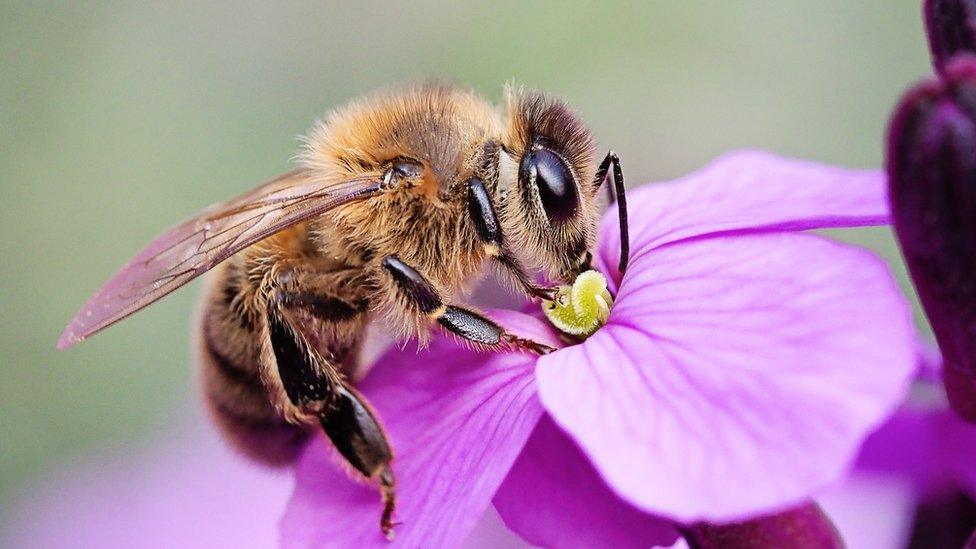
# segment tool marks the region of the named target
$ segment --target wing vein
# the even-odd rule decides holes
[[[179,225],[156,238],[109,280],[82,308],[64,330],[58,344],[59,348],[65,348],[157,301],[247,247],[291,226],[350,202],[367,199],[381,193],[381,174],[370,174],[338,181],[310,181],[304,171],[296,170],[273,180],[228,202],[206,209],[194,218]]]

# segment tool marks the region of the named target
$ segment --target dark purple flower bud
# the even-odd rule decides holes
[[[924,16],[929,44],[934,66],[938,72],[943,73],[950,60],[960,53],[976,54],[976,0],[924,0]]]
[[[962,57],[948,64],[942,81],[924,82],[909,92],[896,110],[889,129],[886,160],[893,221],[898,239],[922,303],[935,333],[944,358],[944,379],[947,393],[953,409],[967,420],[976,422],[976,58]]]
[[[782,513],[758,518],[743,522],[723,525],[700,523],[683,529],[682,533],[691,547],[702,549],[753,549],[779,547],[830,549],[839,549],[845,547],[835,527],[816,503],[809,503]]]

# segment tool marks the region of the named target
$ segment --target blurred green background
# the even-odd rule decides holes
[[[92,340],[61,354],[53,347],[63,325],[108,276],[159,231],[215,201],[223,200],[288,169],[300,134],[329,109],[364,91],[433,76],[469,85],[496,101],[504,83],[512,79],[565,97],[591,125],[602,146],[618,150],[631,184],[677,176],[734,147],[753,147],[847,166],[877,167],[882,160],[882,136],[891,107],[907,85],[930,73],[917,0],[658,1],[632,4],[497,2],[413,3],[392,7],[374,1],[355,4],[200,2],[162,6],[106,2],[72,5],[0,2],[0,217],[3,378],[0,382],[0,508],[91,452],[112,454],[123,462],[128,447],[150,444],[196,405],[187,338],[197,283]],[[904,277],[888,230],[874,228],[845,236],[881,251]]]

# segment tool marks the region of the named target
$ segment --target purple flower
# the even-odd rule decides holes
[[[914,333],[909,310],[883,263],[867,252],[801,232],[810,229],[881,224],[888,221],[884,178],[877,172],[847,170],[744,151],[721,158],[700,171],[669,184],[645,186],[630,194],[632,257],[625,277],[616,270],[619,233],[614,215],[604,219],[596,260],[616,298],[607,324],[582,343],[567,346],[545,321],[527,314],[497,311],[492,317],[520,333],[560,349],[540,358],[526,354],[480,354],[459,349],[451,340],[436,339],[425,353],[396,349],[382,357],[360,387],[384,419],[396,451],[400,521],[393,546],[457,546],[492,502],[509,527],[531,543],[550,546],[645,546],[672,543],[678,536],[674,524],[739,522],[807,503],[812,492],[845,476],[863,440],[902,400],[915,370]],[[309,446],[298,463],[295,492],[281,523],[284,546],[386,546],[376,524],[378,508],[375,491],[343,477],[322,440]]]
[[[908,93],[896,110],[889,131],[887,160],[893,220],[899,241],[914,282],[945,358],[944,381],[949,400],[954,410],[969,421],[976,421],[976,270],[976,58],[961,57],[948,64],[942,79],[924,82]]]

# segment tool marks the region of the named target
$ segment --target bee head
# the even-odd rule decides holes
[[[588,130],[566,104],[538,92],[528,92],[520,88],[508,88],[506,92],[507,106],[507,134],[499,165],[499,183],[502,207],[501,218],[507,237],[513,240],[512,247],[526,266],[546,272],[551,278],[570,282],[582,271],[588,269],[601,211],[596,195],[600,185],[593,183],[595,146]]]

